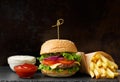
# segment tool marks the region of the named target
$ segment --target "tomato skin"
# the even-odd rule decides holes
[[[43,60],[42,62],[43,64],[51,66],[52,65],[57,63],[61,63],[66,65],[74,63],[74,60],[68,60],[64,58],[59,58],[56,60]]]
[[[74,63],[74,60],[68,60],[64,58],[65,59],[60,59],[59,62],[60,63],[67,65]]]
[[[18,75],[20,78],[31,78],[37,70],[37,67],[35,65],[31,64],[28,64],[24,63],[26,64],[16,66],[14,67],[15,71]]]
[[[52,60],[43,60],[42,62],[43,64],[51,66],[52,65],[58,63],[57,59],[56,61]]]

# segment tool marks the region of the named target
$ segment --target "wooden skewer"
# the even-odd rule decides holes
[[[53,27],[57,27],[57,38],[60,39],[60,33],[59,29],[60,25],[61,25],[65,22],[64,21],[63,19],[58,19],[56,25],[51,26]]]

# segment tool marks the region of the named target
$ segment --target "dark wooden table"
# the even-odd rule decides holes
[[[36,72],[33,78],[29,79],[23,79],[18,77],[15,72],[13,72],[10,68],[6,66],[7,67],[0,67],[0,82],[120,82],[120,76],[114,79],[92,79],[89,75],[77,73],[74,75],[70,77],[61,78],[57,78],[45,76],[42,74],[40,73],[42,72]]]

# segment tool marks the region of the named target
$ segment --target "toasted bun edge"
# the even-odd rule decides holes
[[[77,52],[77,49],[75,45],[72,41],[63,39],[50,39],[52,40],[45,41],[42,45],[40,51],[41,56],[43,54],[50,53],[63,52]]]
[[[41,70],[42,74],[53,77],[68,77],[73,75],[78,71],[75,71],[71,73],[67,70],[65,70],[61,72],[51,71],[45,70]]]

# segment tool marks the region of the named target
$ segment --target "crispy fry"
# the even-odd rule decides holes
[[[103,56],[101,56],[102,61],[107,63],[108,61],[108,59]]]
[[[94,78],[95,76],[96,79],[101,78],[113,78],[118,76],[120,74],[116,71],[118,70],[118,66],[114,61],[110,60],[104,56],[98,53],[92,57],[90,65],[90,71],[89,72],[91,77]]]
[[[106,74],[106,72],[104,68],[102,68],[104,67],[100,68],[101,76],[103,78],[105,78]]]
[[[108,65],[108,67],[111,71],[116,72],[116,70],[114,66],[110,65]]]
[[[108,64],[103,62],[102,65],[104,68],[105,70],[107,68]]]
[[[117,64],[115,64],[114,62],[108,60],[108,64],[109,64],[109,66],[112,66],[112,68],[110,67],[111,69],[114,69],[115,68],[115,69],[118,69],[118,67]],[[113,67],[115,67],[113,68]]]
[[[101,55],[97,54],[92,58],[92,61],[96,63],[98,60],[99,58],[100,60],[100,56]]]
[[[100,75],[97,69],[94,69],[94,72],[96,79],[100,78]]]
[[[114,72],[114,76],[116,77],[120,74],[118,72]]]
[[[103,66],[102,65],[102,63],[101,59],[98,59],[97,63],[95,64],[99,67]]]
[[[101,55],[102,54],[97,53],[95,56],[96,59],[100,59]]]
[[[95,75],[94,74],[91,70],[90,73],[90,75],[93,79]]]
[[[95,57],[93,57],[91,61],[96,63],[97,62],[97,58]]]
[[[107,74],[107,78],[114,78],[114,74],[108,67],[106,70]]]
[[[90,69],[92,72],[95,68],[95,64],[96,63],[92,62],[90,64]]]

